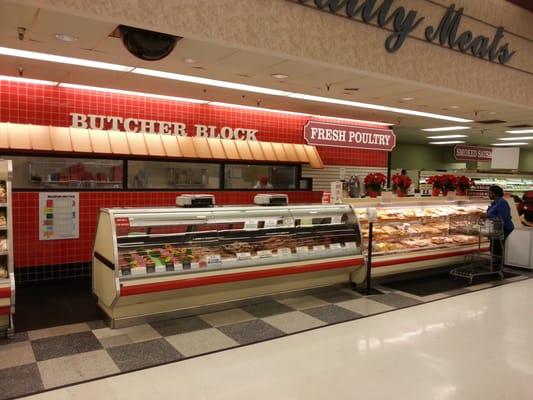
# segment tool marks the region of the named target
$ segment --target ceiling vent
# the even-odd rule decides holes
[[[149,61],[157,61],[163,59],[171,53],[178,41],[183,38],[171,35],[122,25],[113,33],[117,33],[127,50],[133,55],[138,58]]]
[[[476,123],[485,124],[495,124],[506,123],[507,121],[500,120],[498,119],[494,119],[490,120],[479,120],[475,121]]]

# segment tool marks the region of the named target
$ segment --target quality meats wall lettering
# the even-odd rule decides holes
[[[392,151],[396,144],[396,138],[394,133],[391,129],[381,128],[370,128],[359,126],[309,121],[304,127],[304,139],[309,144],[318,146],[341,147],[375,150]]]
[[[419,15],[417,10],[409,10],[401,6],[393,8],[394,0],[383,0],[379,2],[375,0],[288,0],[293,2],[352,19],[359,18],[362,22],[373,25],[391,32],[385,41],[385,47],[388,52],[392,53],[400,49],[409,35],[421,24],[425,17]],[[441,20],[437,26],[426,26],[424,33],[424,38],[427,42],[437,44],[464,53],[469,53],[477,57],[502,64],[506,64],[516,52],[511,50],[508,43],[501,43],[504,38],[505,27],[497,27],[492,38],[482,35],[478,35],[468,30],[461,32],[460,27],[461,21],[464,14],[464,8],[456,8],[456,4],[450,4]]]
[[[105,129],[135,133],[145,133],[200,137],[255,141],[258,140],[256,136],[259,130],[246,128],[219,127],[211,125],[194,124],[193,128],[187,126],[186,123],[134,118],[126,118],[115,116],[111,116],[77,113],[70,113],[71,121],[71,127],[75,128],[92,129]]]

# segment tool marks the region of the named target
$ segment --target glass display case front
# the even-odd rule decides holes
[[[457,246],[478,244],[478,236],[469,234],[470,229],[477,221],[479,217],[485,212],[487,207],[487,203],[447,204],[443,202],[442,204],[412,205],[393,205],[387,206],[383,205],[376,207],[377,219],[373,227],[372,249],[373,255],[390,255],[425,250],[448,248]],[[363,249],[366,250],[368,246],[368,221],[367,208],[354,208],[363,234]]]
[[[359,229],[353,212],[349,206],[318,206],[270,207],[222,207],[190,210],[178,209],[153,209],[124,211],[114,216],[116,236],[113,240],[116,244],[116,259],[114,264],[118,266],[119,276],[125,279],[152,274],[181,274],[205,271],[259,266],[361,254]]]

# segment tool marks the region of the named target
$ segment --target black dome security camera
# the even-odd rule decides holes
[[[170,54],[181,37],[171,35],[122,25],[120,25],[119,28],[120,37],[124,45],[129,52],[138,58],[149,61],[155,61],[163,59]]]

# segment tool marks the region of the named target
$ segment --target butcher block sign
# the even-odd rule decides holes
[[[327,123],[313,121],[309,121],[304,127],[304,138],[308,144],[319,146],[344,147],[350,148],[389,151],[393,150],[396,144],[396,138],[394,133],[391,129],[379,128],[369,128],[361,126]]]
[[[491,161],[492,157],[492,148],[488,147],[484,147],[461,145],[456,145],[454,148],[454,157],[456,160],[467,161]]]

